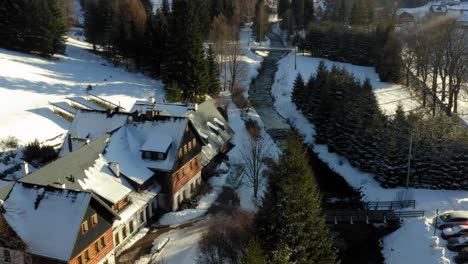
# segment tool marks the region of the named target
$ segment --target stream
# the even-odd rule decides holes
[[[377,228],[373,225],[363,224],[341,224],[328,226],[333,237],[334,245],[337,250],[338,259],[340,259],[342,264],[353,263],[384,263],[384,258],[381,253],[382,249],[380,243],[381,238],[394,230],[394,227]],[[284,149],[288,132],[292,127],[276,110],[271,92],[277,70],[279,60],[286,55],[286,52],[272,52],[270,51],[263,61],[258,75],[252,82],[249,89],[249,99],[252,105],[261,118],[265,126],[266,130],[279,147]],[[322,161],[318,157],[313,151],[309,151],[309,163],[314,173],[314,176],[323,198],[323,209],[333,209],[333,203],[326,202],[330,200],[337,200],[346,203],[361,203],[361,194],[353,188],[339,175],[331,169]],[[271,42],[271,48],[280,48],[285,47],[280,37],[273,33],[267,34]]]

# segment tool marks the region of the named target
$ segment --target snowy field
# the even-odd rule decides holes
[[[51,59],[47,59],[37,56],[0,49],[0,104],[2,109],[0,113],[1,122],[0,127],[0,139],[10,135],[17,136],[24,144],[37,138],[41,141],[51,138],[68,130],[70,123],[52,113],[47,102],[65,101],[65,97],[84,95],[85,88],[89,85],[93,85],[93,93],[101,96],[128,109],[138,99],[146,99],[156,93],[157,100],[161,100],[164,96],[161,82],[137,73],[131,73],[122,68],[113,67],[112,64],[87,51],[90,47],[88,43],[83,41],[76,35],[81,32],[79,28],[71,32],[67,41],[65,55],[57,55]]]
[[[447,243],[440,238],[440,245],[434,242],[437,238],[433,237],[434,229],[430,224],[438,209],[442,212],[446,210],[468,210],[468,192],[463,191],[430,190],[418,189],[409,189],[406,198],[416,200],[416,210],[426,210],[426,217],[405,220],[401,228],[383,239],[383,253],[387,264],[395,264],[408,263],[421,264],[454,263],[452,259],[454,254],[443,247]],[[393,189],[384,189],[373,179],[372,175],[364,173],[352,167],[345,158],[329,152],[326,145],[315,145],[314,150],[324,162],[341,175],[355,188],[360,188],[366,201],[380,201],[395,200],[405,189],[401,188]],[[302,114],[291,101],[292,84],[298,71],[294,71],[294,57],[288,56],[281,60],[272,92],[276,100],[275,105],[280,114],[289,120],[303,135],[307,143],[313,143],[314,127]],[[378,94],[387,89],[399,90],[400,86],[379,82],[373,68],[353,66],[349,64],[335,63],[345,67],[361,80],[366,77],[370,79],[375,89],[381,105],[390,101],[386,94]],[[303,76],[307,80],[310,74],[315,71],[320,59],[305,57],[298,57],[298,68]],[[399,101],[407,108],[412,105],[416,107],[416,103],[402,95],[390,105],[395,108]],[[333,62],[327,61],[329,67]]]

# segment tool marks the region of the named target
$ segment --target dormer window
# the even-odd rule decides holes
[[[208,121],[207,124],[208,128],[209,127],[211,131],[218,135],[219,133],[219,128],[212,123]]]
[[[224,130],[225,130],[225,126],[224,122],[223,122],[217,118],[214,118],[214,121],[217,126]]]
[[[142,151],[142,156],[144,159],[157,160],[165,160],[167,157],[170,148],[172,144],[172,137],[171,137],[167,135],[154,135],[145,142],[141,148],[140,151]]]

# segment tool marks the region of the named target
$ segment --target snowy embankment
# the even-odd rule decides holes
[[[280,152],[279,149],[268,133],[266,133],[264,123],[253,107],[252,106],[246,114],[244,110],[238,109],[236,105],[230,100],[230,93],[226,92],[221,95],[230,101],[228,110],[229,118],[229,124],[235,132],[232,142],[235,146],[229,153],[229,158],[231,165],[244,163],[242,156],[245,151],[249,146],[250,136],[245,127],[245,120],[251,119],[256,121],[262,129],[261,134],[269,148],[271,158],[277,158]],[[260,56],[266,56],[269,54],[265,52],[258,53],[256,54],[248,49],[245,49],[245,57],[250,59],[244,61],[247,63],[248,75],[243,84],[245,88],[244,95],[248,99],[248,90],[251,81],[257,77],[263,58]],[[240,201],[241,208],[248,211],[254,212],[258,209],[253,199],[253,189],[249,184],[245,176],[242,183],[236,191]],[[245,31],[241,31],[240,38],[243,43],[246,44],[250,42],[250,46],[260,44],[251,41],[252,36],[252,32],[244,30]],[[266,186],[261,186],[258,195],[262,198]],[[270,42],[268,39],[261,45],[266,47],[270,47]]]
[[[438,208],[441,212],[447,210],[468,210],[468,192],[464,191],[431,190],[417,189],[409,189],[406,199],[416,199],[417,210],[426,210],[426,217],[418,219],[406,219],[401,228],[384,238],[383,243],[384,247],[383,252],[387,264],[414,263],[429,264],[434,263],[450,263],[445,261],[455,255],[443,247],[434,247],[433,228],[430,224]],[[313,144],[313,137],[315,133],[315,128],[302,114],[291,101],[292,85],[299,70],[306,81],[311,74],[315,73],[318,63],[322,59],[298,56],[298,71],[294,70],[294,57],[290,55],[281,60],[272,91],[273,95],[276,99],[275,105],[279,113],[290,121],[304,136],[306,143]],[[406,190],[404,188],[384,189],[373,179],[372,175],[363,172],[351,166],[345,158],[334,153],[330,153],[326,145],[313,145],[314,152],[335,171],[345,178],[350,185],[361,190],[365,200],[370,201],[383,201],[394,200]],[[416,102],[404,95],[398,93],[392,104],[386,104],[389,95],[381,92],[387,89],[400,89],[400,86],[380,82],[377,75],[371,67],[361,67],[348,64],[326,61],[328,67],[334,64],[345,68],[360,79],[369,78],[376,92],[381,107],[389,111],[395,109],[399,101],[407,109],[412,106],[417,107]],[[440,245],[445,245],[445,240]],[[388,107],[382,107],[382,103]]]
[[[69,35],[66,45],[65,55],[57,55],[50,59],[46,59],[38,56],[0,49],[0,104],[2,108],[0,116],[2,121],[0,125],[0,139],[12,135],[17,137],[24,144],[37,138],[41,141],[54,137],[68,130],[70,123],[54,114],[48,106],[48,102],[65,101],[67,96],[81,96],[85,94],[85,89],[90,84],[93,88],[92,92],[128,109],[138,99],[145,99],[156,93],[157,100],[163,99],[164,95],[161,82],[150,78],[138,73],[131,73],[122,68],[116,67],[99,56],[88,51],[92,45],[82,40],[82,30],[74,29]]]

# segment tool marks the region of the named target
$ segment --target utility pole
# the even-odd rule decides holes
[[[412,151],[413,137],[411,131],[410,132],[409,150],[408,159],[407,173],[406,182],[406,189],[410,188],[409,187],[410,169],[411,167]]]

